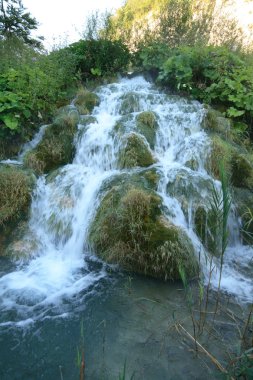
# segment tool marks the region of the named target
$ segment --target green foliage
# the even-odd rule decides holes
[[[134,57],[134,61],[137,66],[141,66],[145,70],[151,70],[155,72],[157,72],[162,68],[163,64],[167,58],[171,55],[171,50],[166,43],[156,42],[151,42],[145,46],[141,46],[141,48],[135,53]]]
[[[235,378],[239,380],[249,380],[253,378],[253,348],[249,348],[251,349],[247,350],[234,360],[232,362],[229,366],[228,369],[228,374],[226,378],[227,379]]]
[[[41,121],[48,122],[54,113],[57,106],[63,105],[68,95],[69,88],[75,84],[76,80],[76,76],[73,65],[71,53],[62,55],[62,50],[52,52],[49,56],[37,53],[33,50],[24,46],[20,41],[13,40],[8,48],[6,41],[0,42],[0,50],[3,55],[0,65],[1,69],[0,80],[0,137],[7,146],[15,138],[18,136],[21,143],[32,136],[36,127]],[[19,59],[20,65],[16,64]]]
[[[130,57],[129,52],[125,45],[120,41],[112,41],[101,39],[97,40],[91,39],[93,40],[81,40],[78,42],[72,44],[68,47],[63,50],[70,53],[74,56],[77,72],[79,70],[83,78],[91,78],[95,76],[107,75],[111,75],[116,73],[125,69],[129,62]]]
[[[227,115],[232,118],[236,119],[240,118],[247,121],[253,117],[253,65],[247,63],[243,57],[236,54],[223,47],[180,47],[174,50],[172,55],[166,60],[161,68],[158,80],[161,83],[175,90],[179,90],[189,94],[193,97],[212,104],[223,104],[227,109]]]
[[[32,17],[29,12],[26,12],[21,0],[1,0],[0,7],[1,11],[0,16],[0,39],[8,39],[14,36],[22,41],[26,44],[33,46],[37,48],[42,48],[41,40],[41,36],[38,40],[31,37],[31,31],[38,29],[38,23],[35,18]]]

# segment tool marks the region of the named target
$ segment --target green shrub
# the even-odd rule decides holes
[[[129,52],[125,45],[119,41],[112,41],[100,39],[98,40],[81,40],[78,42],[72,44],[67,48],[64,49],[71,52],[75,58],[76,68],[77,72],[79,69],[83,78],[91,78],[95,76],[107,75],[111,75],[124,70],[127,66],[129,62],[130,57]]]
[[[3,54],[1,63],[0,86],[0,136],[5,146],[10,145],[14,137],[19,145],[32,137],[38,125],[42,122],[48,122],[58,106],[63,104],[68,96],[68,91],[76,82],[75,66],[72,61],[70,51],[63,54],[62,50],[56,51],[47,56],[39,53],[22,45],[20,41],[18,45],[11,43],[9,47],[0,40],[0,50]],[[3,151],[9,151],[4,146]]]
[[[252,128],[253,112],[253,64],[238,54],[230,51],[224,47],[212,47],[181,47],[174,49],[169,58],[165,61],[158,78],[160,83],[169,87],[174,90],[181,91],[210,104],[216,104],[223,105],[226,110],[226,115],[234,119],[238,119],[250,123]]]

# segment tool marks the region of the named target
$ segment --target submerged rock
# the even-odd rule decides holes
[[[89,236],[89,241],[96,253],[109,263],[118,263],[124,268],[131,271],[163,279],[180,279],[180,273],[185,272],[187,276],[191,277],[195,275],[198,267],[192,244],[184,231],[171,223],[162,216],[161,209],[162,203],[161,198],[152,191],[143,189],[141,185],[127,186],[121,184],[112,187],[102,200],[95,217],[90,227]]]
[[[148,146],[145,141],[141,136],[134,133],[130,133],[127,137],[125,145],[121,150],[119,156],[119,164],[120,168],[130,168],[138,166],[143,167],[148,167],[156,162]]]
[[[136,118],[136,125],[137,131],[145,137],[149,144],[152,149],[154,148],[155,142],[156,132],[158,125],[155,114],[154,113],[149,111],[147,111],[140,113]]]
[[[70,163],[74,155],[74,148],[73,141],[79,119],[79,116],[77,112],[73,110],[64,111],[55,119],[54,123],[47,128],[41,141],[37,146],[37,147],[29,151],[24,158],[24,164],[25,166],[34,170],[38,174],[46,173],[57,168],[62,165]]]
[[[139,96],[138,94],[133,92],[131,92],[124,94],[121,98],[121,103],[120,107],[119,112],[121,115],[126,115],[133,112],[138,112],[140,111]]]

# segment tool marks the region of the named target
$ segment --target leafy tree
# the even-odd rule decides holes
[[[21,0],[1,0],[0,5],[0,40],[16,37],[28,45],[38,48],[42,47],[41,41],[42,37],[39,37],[39,39],[35,39],[31,37],[31,31],[38,29],[38,23],[36,19],[32,17],[30,13],[26,11],[23,5]]]

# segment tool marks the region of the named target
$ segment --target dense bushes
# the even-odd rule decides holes
[[[129,62],[130,56],[129,52],[125,45],[119,41],[113,41],[100,39],[98,40],[81,40],[78,42],[71,44],[68,48],[64,49],[71,52],[75,58],[76,70],[79,70],[83,78],[88,78],[96,76],[107,75],[111,75],[116,73],[125,69]]]
[[[187,46],[179,47],[175,49],[169,49],[168,46],[162,44],[157,46],[151,45],[140,50],[137,55],[137,62],[144,68],[156,73],[157,77],[159,83],[173,90],[189,95],[206,103],[221,106],[226,115],[234,119],[244,121],[252,125],[253,111],[253,60],[238,53],[232,52],[228,49],[224,47],[216,47],[210,46],[206,47],[200,46],[191,47]]]
[[[57,107],[65,104],[71,92],[71,88],[77,85],[81,75],[82,79],[88,79],[103,75],[112,75],[125,68],[129,61],[129,53],[126,47],[119,41],[112,42],[107,40],[82,40],[67,47],[52,52],[48,55],[37,52],[26,46],[20,41],[14,39],[10,41],[0,41],[0,48],[1,58],[0,67],[1,71],[0,80],[0,138],[2,142],[0,149],[0,159],[8,155],[13,155],[17,153],[19,144],[30,138],[40,122],[49,122]],[[14,140],[17,148],[10,148]]]
[[[8,154],[12,155],[17,153],[14,149],[10,149],[11,142],[15,141],[17,151],[19,144],[31,138],[38,125],[42,122],[48,122],[52,116],[56,108],[66,102],[69,90],[76,82],[76,76],[70,52],[62,54],[61,50],[53,52],[49,55],[39,53],[17,41],[0,41],[0,48],[1,58],[0,67],[1,71],[0,78],[0,137],[1,141],[0,154],[0,159]]]

